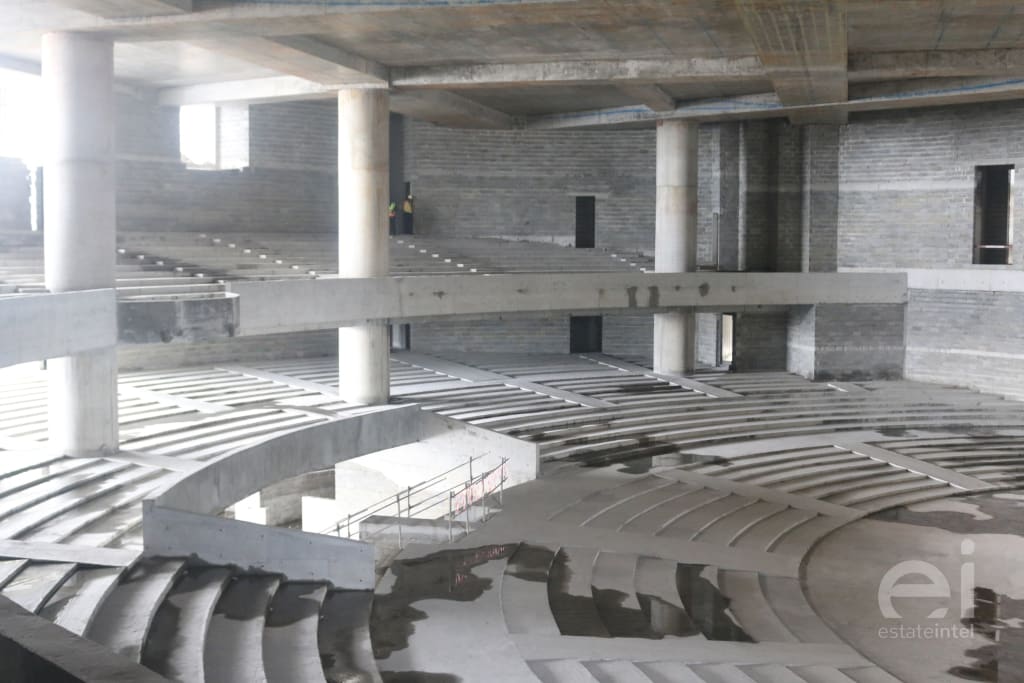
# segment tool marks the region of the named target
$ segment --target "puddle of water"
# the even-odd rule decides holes
[[[370,620],[374,657],[385,660],[392,652],[408,648],[410,637],[415,630],[415,622],[427,619],[428,615],[412,605],[420,600],[448,600],[471,603],[492,587],[492,579],[474,576],[473,569],[488,562],[508,558],[517,548],[519,544],[501,544],[468,549],[447,549],[424,557],[397,561],[392,564],[390,570],[395,577],[391,593],[375,595]]]
[[[716,586],[702,576],[706,565],[677,564],[676,581],[678,591],[687,614],[704,636],[710,640],[752,643],[756,641],[740,627],[727,612],[730,601]]]
[[[967,650],[965,656],[970,662],[950,669],[949,674],[965,680],[1001,683],[1018,683],[1024,680],[1024,600],[1014,600],[987,587],[977,587],[974,591],[974,613],[972,617],[962,620],[963,625],[973,629],[974,633],[990,641],[990,645]]]

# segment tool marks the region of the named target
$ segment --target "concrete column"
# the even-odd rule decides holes
[[[44,267],[46,285],[53,293],[114,287],[115,283],[116,221],[115,217],[113,45],[110,40],[83,34],[51,33],[42,38],[42,76],[46,112],[45,191]],[[53,360],[48,365],[49,389],[49,438],[53,448],[72,455],[118,448],[116,347]]]
[[[691,272],[696,270],[697,234],[697,124],[681,121],[658,121],[656,148],[656,180],[657,184],[656,207],[655,272]],[[696,324],[693,309],[654,315],[654,368],[657,373],[678,374],[694,371],[696,359]]]
[[[342,90],[338,94],[339,216],[339,276],[351,278],[387,277],[389,273],[389,253],[387,208],[389,201],[389,94],[380,90]],[[384,321],[339,329],[339,392],[344,401],[366,404],[387,403],[389,395],[389,359],[388,326]]]

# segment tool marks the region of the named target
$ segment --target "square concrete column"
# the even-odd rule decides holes
[[[389,252],[387,208],[389,201],[389,97],[385,90],[343,90],[338,93],[339,219],[339,276],[351,278],[387,277],[389,273]],[[389,358],[388,325],[383,321],[339,329],[339,394],[345,401],[364,404],[387,403],[389,396]]]
[[[113,47],[112,41],[90,35],[52,32],[42,38],[42,72],[46,117],[44,262],[46,288],[53,292],[114,288],[116,239],[114,149]],[[118,449],[116,346],[48,362],[49,394],[49,437],[52,447],[70,455]]]
[[[697,125],[686,121],[671,120],[658,122],[656,144],[656,201],[655,272],[692,272],[696,270],[697,227]],[[680,374],[694,371],[696,362],[696,320],[692,308],[654,315],[654,371],[667,374]]]

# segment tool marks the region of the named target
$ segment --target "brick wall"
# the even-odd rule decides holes
[[[406,179],[410,181],[417,201],[416,232],[433,235],[520,238],[573,244],[575,233],[575,195],[596,195],[596,245],[602,247],[653,251],[655,200],[655,131],[498,131],[451,129],[408,119],[405,133]]]
[[[459,320],[415,322],[411,325],[411,349],[427,353],[476,352],[533,353],[569,353],[569,315],[540,316],[512,315],[494,319],[480,320],[469,319]]]
[[[118,143],[118,228],[122,231],[168,231],[325,232],[337,229],[336,150],[336,106],[332,103],[290,103],[253,106],[249,114],[250,168],[242,170],[212,171],[186,169],[179,159],[177,108],[159,107],[150,99],[122,95],[118,97],[117,139]]]
[[[976,165],[1020,162],[1024,157],[1024,103],[1008,102],[946,108],[880,113],[856,117],[844,130],[841,137],[838,260],[840,267],[963,267],[972,263],[973,230],[974,174]],[[1020,235],[1024,195],[1018,188],[1014,200],[1015,234]],[[1024,259],[1015,258],[1017,268],[1024,266]]]
[[[1020,345],[1024,335],[1024,292],[942,291],[912,289],[907,309],[906,340],[906,377],[928,382],[949,383],[1024,398],[1024,348]]]
[[[772,311],[752,313],[745,312],[736,315],[734,330],[734,363],[738,371],[786,370],[787,355],[788,311]]]
[[[653,316],[649,314],[618,314],[603,316],[603,352],[612,355],[631,358],[642,361],[646,364],[651,362],[653,357]]]

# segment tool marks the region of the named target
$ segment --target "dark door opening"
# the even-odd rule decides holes
[[[570,353],[597,353],[602,351],[602,316],[570,316]]]
[[[575,244],[576,248],[595,248],[596,217],[596,198],[592,196],[576,196],[576,233]]]
[[[975,234],[973,263],[1005,265],[1011,263],[1012,217],[1014,165],[976,166],[975,213]]]

